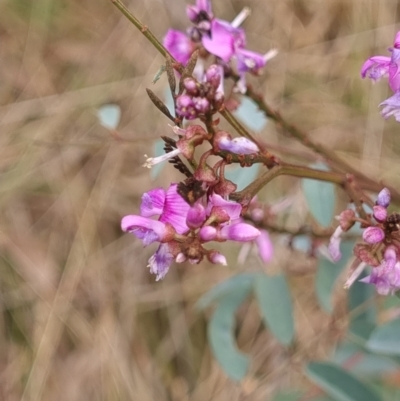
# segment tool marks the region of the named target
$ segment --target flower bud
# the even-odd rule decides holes
[[[200,229],[199,234],[200,239],[205,242],[212,241],[217,237],[217,230],[215,227],[211,226],[205,226]]]
[[[223,239],[243,242],[250,241],[254,240],[261,234],[259,230],[252,226],[248,224],[244,223],[238,223],[233,225],[225,226],[221,229],[220,235],[221,239]]]
[[[186,14],[190,21],[196,23],[198,18],[199,13],[199,9],[195,6],[189,5],[186,8]]]
[[[373,207],[373,215],[376,220],[380,222],[382,222],[386,220],[387,216],[387,210],[385,207],[378,205],[377,205]]]
[[[381,228],[377,227],[370,226],[365,229],[362,236],[363,236],[364,241],[370,244],[373,244],[381,242],[385,237],[385,233],[384,232]]]
[[[184,82],[184,87],[187,93],[194,96],[198,94],[198,88],[196,80],[190,77],[186,77],[183,82]]]
[[[377,205],[382,206],[386,208],[389,206],[391,199],[391,195],[389,189],[385,188],[379,192],[376,203]]]
[[[214,89],[218,89],[219,86],[221,81],[221,75],[222,67],[217,65],[213,64],[206,71],[206,81],[211,84],[214,88]]]
[[[186,217],[186,222],[189,227],[193,229],[199,228],[202,225],[206,218],[206,213],[205,209],[202,204],[198,203],[195,203],[189,210]]]
[[[194,97],[193,99],[193,103],[196,110],[201,113],[205,113],[209,111],[210,106],[209,101],[205,98],[198,97]]]
[[[225,266],[227,265],[227,261],[224,255],[215,250],[211,250],[208,254],[207,257],[210,262],[214,264],[221,264]]]

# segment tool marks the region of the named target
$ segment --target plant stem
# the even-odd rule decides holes
[[[339,173],[319,170],[306,167],[287,164],[282,164],[273,167],[269,170],[265,172],[253,182],[241,191],[235,193],[231,195],[232,199],[240,201],[245,204],[251,201],[256,194],[270,181],[280,175],[286,175],[305,178],[309,178],[324,181],[331,182],[344,187],[346,180],[346,175]]]
[[[153,45],[160,53],[163,57],[170,57],[172,62],[180,66],[181,67],[176,69],[184,69],[174,58],[162,44],[153,34],[148,28],[148,27],[135,17],[123,3],[119,0],[110,0],[121,12],[127,19],[135,25],[138,29]]]
[[[264,163],[270,169],[242,191],[232,194],[232,198],[250,202],[256,193],[271,180],[280,175],[287,175],[305,178],[310,178],[334,183],[343,187],[353,201],[361,208],[363,202],[373,203],[351,184],[349,180],[352,175],[344,175],[351,172],[357,179],[360,187],[366,190],[379,191],[384,185],[390,190],[393,199],[400,200],[400,192],[389,186],[371,179],[355,169],[336,155],[336,153],[322,145],[314,142],[307,134],[285,120],[281,115],[266,104],[261,95],[257,94],[249,85],[245,94],[254,101],[265,114],[283,128],[292,136],[317,153],[323,156],[337,172],[323,171],[279,162],[276,158],[265,150],[262,151],[263,155],[259,161]],[[120,0],[110,0],[138,29],[160,53],[164,57],[169,57],[175,69],[182,73],[184,69],[145,25],[132,14]],[[250,133],[242,126],[228,110],[220,110],[221,115],[242,135],[257,143]],[[237,80],[238,76],[232,75],[233,80]]]
[[[378,192],[380,190],[384,187],[388,188],[395,199],[400,200],[400,192],[394,188],[382,182],[377,182],[363,174],[363,173],[354,168],[344,161],[332,150],[327,148],[323,145],[315,142],[310,138],[308,134],[284,119],[278,111],[272,109],[264,100],[261,95],[254,91],[251,86],[247,86],[247,90],[245,95],[252,99],[266,116],[274,121],[288,133],[293,137],[297,139],[307,147],[324,157],[327,161],[331,163],[333,168],[342,172],[353,174],[362,185],[364,189]]]

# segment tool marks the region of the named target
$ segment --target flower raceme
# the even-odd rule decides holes
[[[342,233],[349,230],[353,226],[356,221],[360,221],[364,229],[362,236],[364,243],[359,243],[355,245],[354,252],[358,266],[345,284],[349,287],[361,273],[365,266],[370,266],[372,269],[371,274],[361,280],[362,282],[375,285],[377,292],[382,295],[392,294],[400,289],[400,214],[396,213],[388,214],[387,209],[390,204],[390,191],[385,187],[378,195],[375,206],[373,208],[372,218],[365,220],[357,218],[354,211],[349,209],[342,212],[338,219],[340,224],[331,238],[329,248],[332,257],[336,262],[340,257],[340,242]]]
[[[130,233],[142,240],[144,247],[158,241],[160,244],[156,252],[149,258],[148,265],[151,273],[156,274],[156,280],[164,278],[174,260],[179,263],[187,260],[191,263],[198,263],[206,256],[211,263],[217,263],[226,264],[226,258],[216,250],[207,250],[203,245],[208,242],[213,241],[223,242],[228,240],[242,242],[253,241],[260,235],[260,231],[251,225],[241,221],[240,216],[243,207],[238,203],[224,199],[219,195],[214,193],[207,198],[198,200],[194,205],[190,206],[177,191],[177,184],[172,184],[167,191],[157,188],[143,194],[140,209],[140,215],[129,215],[124,217],[121,222],[122,230]],[[158,216],[158,221],[152,218]]]
[[[368,77],[375,82],[384,77],[388,77],[389,86],[394,93],[395,94],[381,103],[380,106],[383,106],[382,112],[382,116],[386,119],[391,116],[395,117],[396,121],[400,122],[400,30],[396,35],[393,47],[388,49],[391,53],[391,57],[383,56],[374,56],[369,58],[362,66],[361,73],[362,78]]]
[[[164,38],[163,44],[167,49],[177,60],[183,64],[187,63],[192,53],[197,47],[201,46],[209,53],[217,57],[219,64],[229,68],[229,63],[234,60],[240,78],[236,85],[236,89],[243,94],[246,90],[246,80],[245,75],[247,72],[256,74],[265,66],[267,62],[277,54],[277,51],[274,49],[264,54],[257,53],[246,49],[246,38],[244,30],[238,27],[250,13],[249,9],[245,8],[231,23],[214,17],[211,10],[211,2],[204,0],[197,0],[195,5],[187,6],[187,15],[193,25],[188,31],[187,35],[182,32],[173,29],[169,29]]]

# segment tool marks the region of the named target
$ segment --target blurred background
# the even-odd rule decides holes
[[[205,264],[173,266],[163,282],[156,282],[145,266],[154,249],[143,248],[140,242],[120,231],[121,216],[137,213],[142,192],[181,179],[169,165],[152,181],[149,170],[143,168],[144,154],[152,154],[154,141],[161,135],[171,134],[167,119],[153,107],[144,90],[149,87],[162,97],[167,85],[165,75],[154,86],[151,81],[164,61],[161,56],[108,0],[4,0],[0,2],[0,314],[0,399],[5,401],[152,400],[269,400],[281,389],[299,388],[310,392],[309,400],[318,395],[303,374],[303,364],[312,359],[326,359],[347,327],[346,295],[339,284],[335,292],[333,314],[322,312],[311,289],[315,278],[316,261],[306,253],[289,247],[274,233],[275,259],[264,266],[253,253],[244,265],[237,262],[239,247],[223,247],[230,262],[228,267]],[[283,115],[372,177],[389,181],[394,188],[400,184],[398,161],[400,142],[398,123],[381,119],[378,104],[389,96],[386,82],[375,85],[360,79],[359,70],[366,57],[377,54],[385,55],[397,31],[400,12],[397,0],[306,0],[228,1],[214,3],[214,15],[230,22],[245,5],[254,11],[244,24],[250,49],[263,53],[275,47],[280,50],[259,78],[249,77],[270,104],[282,111]],[[262,325],[258,308],[251,298],[238,310],[236,337],[240,348],[251,356],[250,372],[240,384],[230,381],[212,356],[207,340],[207,323],[210,311],[200,311],[194,307],[197,300],[217,283],[242,271],[285,272],[289,278],[295,316],[296,346],[288,353]],[[184,30],[189,24],[185,12],[186,0],[126,0],[125,5],[161,39],[169,27]],[[265,190],[265,200],[272,202],[287,196],[292,201],[287,223],[294,228],[309,218],[298,180],[279,178]],[[288,137],[270,122],[257,133],[283,159],[307,164],[318,161],[314,154]],[[105,104],[117,104],[122,112],[117,135],[100,125],[96,111]],[[400,381],[399,370],[387,375],[386,382],[394,387]],[[379,319],[385,320],[399,309],[383,308]]]

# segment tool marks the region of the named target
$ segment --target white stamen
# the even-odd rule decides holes
[[[169,124],[168,124],[176,135],[181,135],[181,136],[185,135],[186,131],[186,130],[181,128],[178,126],[177,125],[173,126]]]
[[[256,63],[253,59],[249,58],[245,58],[244,63],[249,69],[252,69],[256,67]]]
[[[357,267],[346,281],[344,285],[344,289],[349,289],[354,282],[360,275],[366,266],[366,264],[365,262],[361,262],[358,267]]]
[[[238,28],[251,13],[251,9],[248,7],[246,7],[242,9],[242,10],[235,18],[231,23],[231,26],[235,28]]]
[[[181,153],[179,149],[176,149],[174,150],[158,157],[150,157],[149,159],[147,155],[143,155],[147,158],[144,164],[143,163],[143,167],[151,168],[153,166],[164,161],[174,157],[180,154]]]
[[[265,62],[266,62],[273,58],[278,54],[278,50],[276,49],[272,49],[270,50],[266,53],[264,54],[263,58]]]

